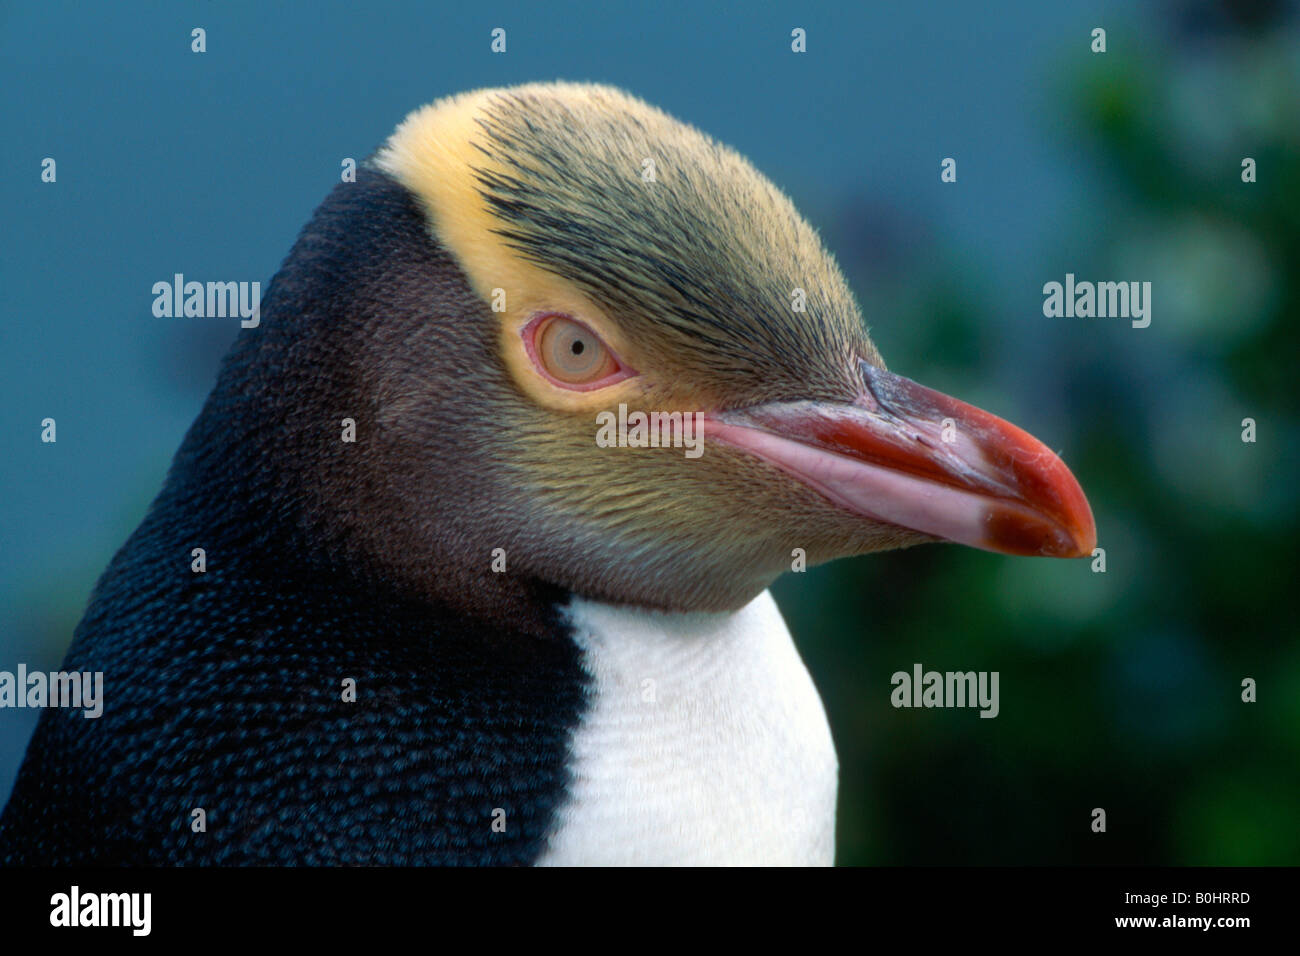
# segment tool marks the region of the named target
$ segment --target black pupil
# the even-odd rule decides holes
[[[572,343],[571,349],[574,355],[581,355],[585,348],[584,342],[577,340]]]

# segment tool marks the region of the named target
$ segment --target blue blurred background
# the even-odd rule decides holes
[[[890,368],[1009,418],[1060,450],[1090,495],[1108,562],[1104,575],[1082,562],[1023,561],[938,545],[840,563],[782,579],[776,593],[825,699],[841,757],[840,863],[1300,863],[1300,659],[1292,589],[1297,567],[1297,322],[1300,310],[1300,47],[1294,10],[1283,2],[1044,3],[1020,0],[996,8],[956,2],[900,5],[485,3],[461,10],[428,3],[315,3],[292,10],[255,3],[0,4],[0,107],[3,119],[0,390],[0,669],[58,667],[97,575],[142,516],[237,330],[237,320],[154,318],[151,285],[174,274],[268,282],[311,212],[338,179],[342,158],[367,156],[410,109],[450,92],[556,77],[616,83],[737,148],[787,192],[840,258]],[[1001,672],[1001,715],[891,708],[889,675],[912,666]],[[1153,322],[1144,330],[1117,319],[1044,319],[1042,286],[1070,272],[1082,279],[1152,281]],[[0,801],[6,798],[36,717],[31,710],[0,710]],[[1107,808],[1108,833],[1090,833],[1091,808]],[[1259,681],[1259,703],[1240,702],[1242,678]],[[507,53],[489,53],[489,31],[507,29]],[[58,420],[57,445],[39,441],[43,418]],[[790,52],[791,28],[807,30],[807,54]],[[1241,182],[1242,157],[1258,160],[1258,183]],[[940,183],[942,158],[957,159],[958,182]],[[207,53],[190,52],[191,28],[207,30]],[[40,182],[42,158],[57,160],[57,184]],[[1092,28],[1107,29],[1107,53],[1090,52]],[[1242,418],[1257,420],[1259,441],[1241,442]]]

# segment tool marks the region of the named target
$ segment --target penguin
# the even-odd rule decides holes
[[[337,184],[305,227],[265,293],[259,326],[241,331],[147,514],[97,582],[62,668],[103,674],[103,716],[44,711],[0,822],[0,861],[8,865],[824,865],[833,863],[838,762],[822,703],[767,587],[801,554],[809,564],[943,539],[1005,554],[1071,558],[1090,554],[1097,534],[1084,492],[1057,455],[1014,425],[887,370],[837,263],[787,197],[735,151],[627,93],[600,84],[543,83],[457,94],[411,113],[351,181]]]

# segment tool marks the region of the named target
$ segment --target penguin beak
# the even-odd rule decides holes
[[[867,518],[986,550],[1008,554],[1075,557],[1090,556],[1097,540],[1094,519],[1082,488],[1061,460],[1037,439],[999,417],[862,361],[859,369],[864,388],[856,401],[845,405],[814,402],[779,403],[710,415],[706,420],[706,435],[752,453],[792,475],[839,506]]]

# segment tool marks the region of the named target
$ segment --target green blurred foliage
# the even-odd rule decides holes
[[[1072,49],[1045,65],[1044,82],[1060,84],[1068,175],[1087,180],[1089,211],[1062,225],[1058,250],[1045,250],[1041,281],[1062,280],[1055,253],[1083,278],[1153,281],[1153,325],[1140,330],[1118,321],[1014,316],[1009,339],[1000,336],[984,289],[952,280],[962,267],[950,254],[902,269],[885,292],[850,237],[830,236],[858,289],[872,289],[865,311],[905,330],[885,357],[912,376],[980,402],[1010,376],[1032,379],[1028,397],[1064,409],[1051,435],[1090,497],[1107,557],[1107,573],[1092,573],[1089,562],[1013,559],[939,545],[841,563],[782,578],[775,591],[825,699],[842,762],[838,861],[843,864],[1300,864],[1300,659],[1293,594],[1297,562],[1297,350],[1300,317],[1300,42],[1280,4],[1198,5],[1158,41],[1112,24],[1108,54],[1081,57]],[[1001,673],[1001,715],[988,721],[972,710],[893,709],[889,675],[916,662],[937,670],[995,670]],[[1243,183],[1240,164],[1247,155],[1257,161],[1258,182]],[[1258,681],[1258,704],[1240,700],[1245,676]],[[1107,833],[1090,832],[1093,807],[1107,810]],[[1257,421],[1257,443],[1241,441],[1243,418]]]

